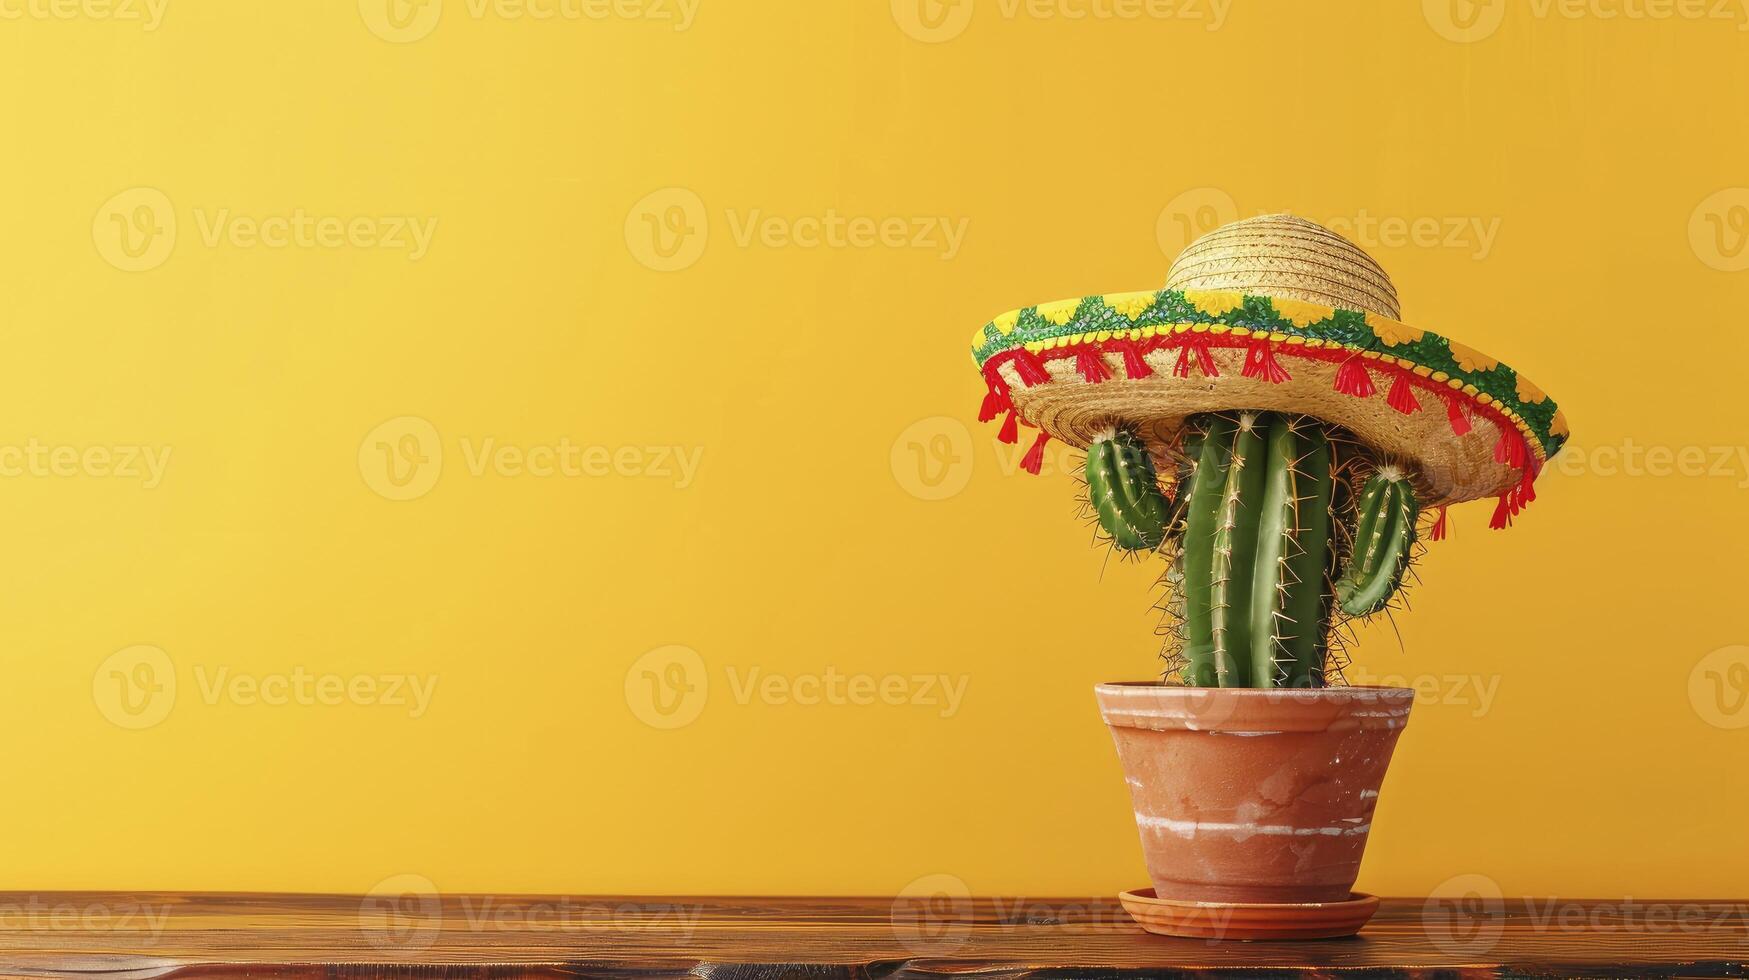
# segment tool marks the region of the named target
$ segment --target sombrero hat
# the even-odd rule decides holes
[[[1093,296],[1048,303],[1002,314],[973,335],[973,354],[988,387],[980,420],[1004,419],[1000,440],[1016,444],[1022,424],[1040,430],[1021,465],[1036,474],[1050,437],[1083,448],[1117,422],[1131,427],[1160,454],[1187,416],[1210,411],[1271,410],[1311,416],[1338,425],[1411,469],[1418,497],[1441,511],[1433,536],[1443,536],[1445,506],[1474,499],[1497,497],[1492,527],[1505,527],[1535,496],[1533,481],[1570,435],[1565,417],[1540,387],[1496,358],[1402,320],[1396,290],[1382,267],[1356,245],[1315,223],[1287,215],[1269,215],[1227,224],[1192,243],[1175,259],[1163,290]]]

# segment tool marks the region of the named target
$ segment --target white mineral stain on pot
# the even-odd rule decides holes
[[[1353,826],[1301,827],[1288,825],[1182,820],[1137,813],[1136,818],[1139,825],[1146,828],[1167,831],[1184,838],[1192,838],[1203,833],[1230,834],[1242,839],[1257,835],[1302,837],[1321,836],[1353,836],[1367,834],[1371,823],[1363,823]]]

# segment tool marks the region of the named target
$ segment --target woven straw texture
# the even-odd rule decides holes
[[[1165,288],[1181,290],[1218,290],[1302,300],[1326,306],[1369,312],[1401,321],[1398,295],[1388,275],[1370,256],[1346,239],[1310,221],[1288,215],[1271,215],[1238,221],[1216,229],[1186,247],[1172,265]]]

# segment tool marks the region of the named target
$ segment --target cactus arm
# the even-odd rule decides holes
[[[1399,477],[1378,474],[1371,481],[1383,484],[1383,492],[1374,496],[1371,486],[1363,497],[1363,507],[1371,502],[1371,509],[1362,513],[1354,552],[1348,569],[1338,584],[1337,597],[1344,612],[1354,616],[1368,616],[1381,610],[1400,586],[1415,535],[1415,521],[1419,512],[1411,486]]]
[[[1263,478],[1265,474],[1264,458],[1263,420],[1259,415],[1248,413],[1241,416],[1223,486],[1211,565],[1211,634],[1216,672],[1221,687],[1244,687],[1249,685],[1250,623],[1249,618],[1250,594],[1253,581],[1258,518]]]
[[[1322,426],[1301,424],[1296,435],[1296,469],[1299,475],[1296,503],[1297,525],[1293,551],[1288,560],[1288,582],[1292,593],[1286,606],[1283,643],[1287,660],[1285,686],[1303,688],[1323,685],[1332,602],[1327,586],[1332,547],[1332,499],[1334,491],[1333,451],[1326,431]]]
[[[1166,532],[1169,509],[1159,488],[1155,469],[1142,444],[1130,433],[1119,430],[1095,439],[1087,451],[1085,470],[1089,499],[1103,528],[1110,534],[1117,547],[1128,551],[1151,550],[1159,546]]]
[[[1249,613],[1250,650],[1249,669],[1251,687],[1272,688],[1285,673],[1282,668],[1283,634],[1292,632],[1292,624],[1286,621],[1291,590],[1288,563],[1295,550],[1292,540],[1297,530],[1296,507],[1298,492],[1295,468],[1295,439],[1287,418],[1271,418],[1265,439],[1263,491],[1257,517],[1257,539]]]
[[[1214,537],[1218,524],[1219,506],[1236,424],[1227,417],[1212,417],[1186,439],[1186,449],[1194,448],[1178,491],[1183,499],[1182,574],[1180,585],[1184,600],[1181,640],[1186,661],[1186,680],[1194,686],[1219,687],[1213,652],[1211,605]]]
[[[1112,441],[1117,451],[1117,462],[1122,478],[1118,487],[1127,506],[1152,510],[1164,518],[1165,510],[1164,496],[1159,487],[1157,474],[1153,462],[1141,440],[1130,432],[1120,430]]]
[[[1165,538],[1171,521],[1171,507],[1160,487],[1159,478],[1152,458],[1143,442],[1132,434],[1125,432],[1120,441],[1119,465],[1124,477],[1121,487],[1129,504],[1134,507],[1147,530],[1148,549],[1157,548]]]
[[[1388,529],[1390,504],[1395,492],[1390,481],[1375,475],[1368,482],[1359,502],[1353,544],[1347,566],[1338,581],[1336,594],[1339,603],[1346,612],[1353,595],[1367,578],[1370,570],[1376,567],[1384,533]]]

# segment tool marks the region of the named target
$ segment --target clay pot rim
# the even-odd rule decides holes
[[[1415,700],[1415,691],[1411,688],[1370,686],[1276,689],[1186,687],[1151,681],[1096,684],[1095,693],[1103,719],[1111,726],[1162,731],[1185,730],[1258,734],[1404,728]]]
[[[1414,697],[1414,688],[1378,685],[1347,685],[1317,688],[1243,688],[1197,687],[1165,683],[1158,681],[1114,681],[1095,684],[1095,691],[1103,693],[1105,689],[1150,689],[1167,693],[1180,692],[1194,692],[1204,695],[1217,694],[1234,697],[1261,697],[1294,700],[1362,700],[1383,696]]]

